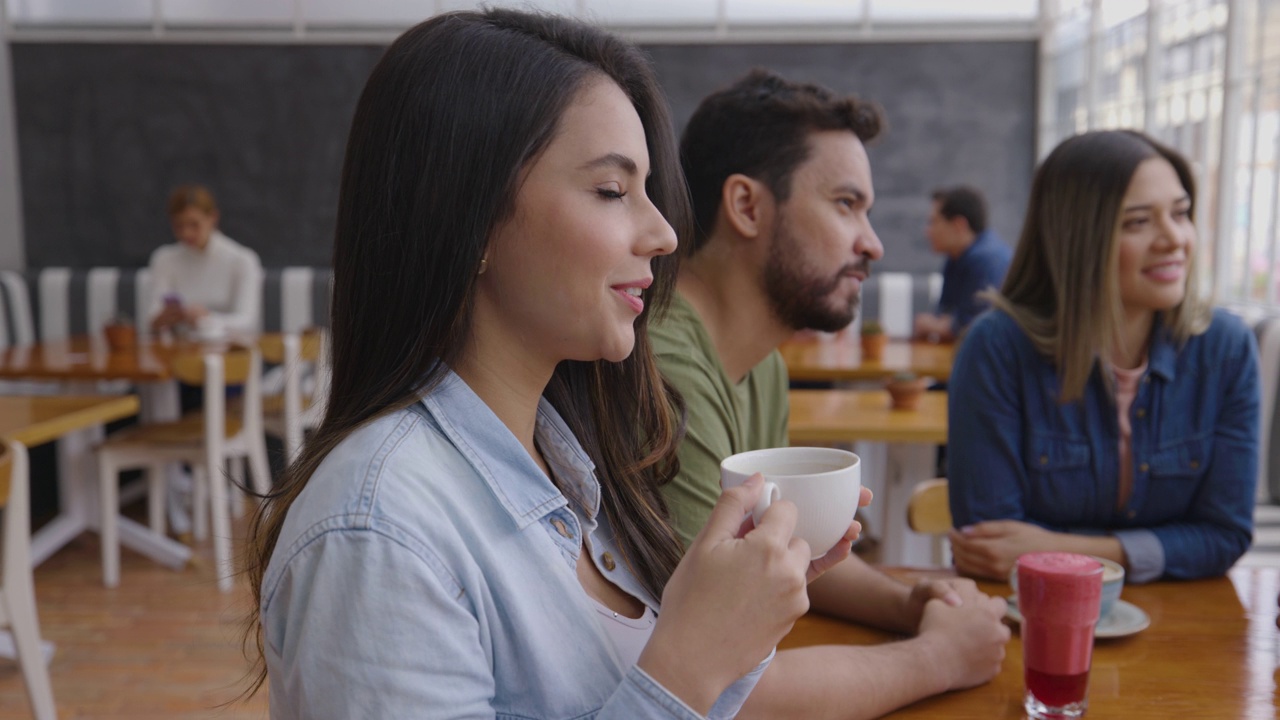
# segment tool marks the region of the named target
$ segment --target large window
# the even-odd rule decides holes
[[[1179,149],[1193,162],[1199,189],[1198,220],[1203,266],[1212,276],[1220,301],[1280,303],[1280,240],[1277,223],[1280,192],[1276,169],[1280,168],[1280,0],[1046,0],[1040,127],[1041,157],[1066,136],[1095,128],[1136,127]]]

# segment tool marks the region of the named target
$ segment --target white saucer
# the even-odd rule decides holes
[[[1095,626],[1095,638],[1114,638],[1128,636],[1146,629],[1150,624],[1150,618],[1142,609],[1121,599],[1116,602],[1111,612]],[[1015,622],[1021,623],[1021,616],[1017,604],[1017,595],[1007,597],[1008,605],[1006,617]]]

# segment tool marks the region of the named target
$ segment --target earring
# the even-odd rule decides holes
[[[487,257],[482,257],[480,264],[479,269],[477,274],[480,275],[485,273],[487,269]]]

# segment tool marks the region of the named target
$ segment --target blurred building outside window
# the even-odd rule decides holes
[[[1201,269],[1221,302],[1280,306],[1280,227],[1277,223],[1280,186],[1280,0],[1044,0],[1041,13],[1043,33],[1039,152],[1041,158],[1062,139],[1086,130],[1125,127],[1141,129],[1178,149],[1192,161],[1197,177]]]

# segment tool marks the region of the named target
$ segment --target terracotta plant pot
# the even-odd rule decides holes
[[[125,324],[111,324],[104,327],[104,333],[109,347],[114,350],[126,350],[135,346],[137,341],[136,330],[133,325]]]
[[[909,380],[891,380],[886,385],[891,397],[891,408],[899,410],[914,410],[918,408],[922,396],[927,386],[924,378],[917,378]]]
[[[884,351],[888,341],[888,335],[881,333],[877,334],[865,334],[861,335],[861,351],[863,360],[875,361],[879,361],[883,359]]]

